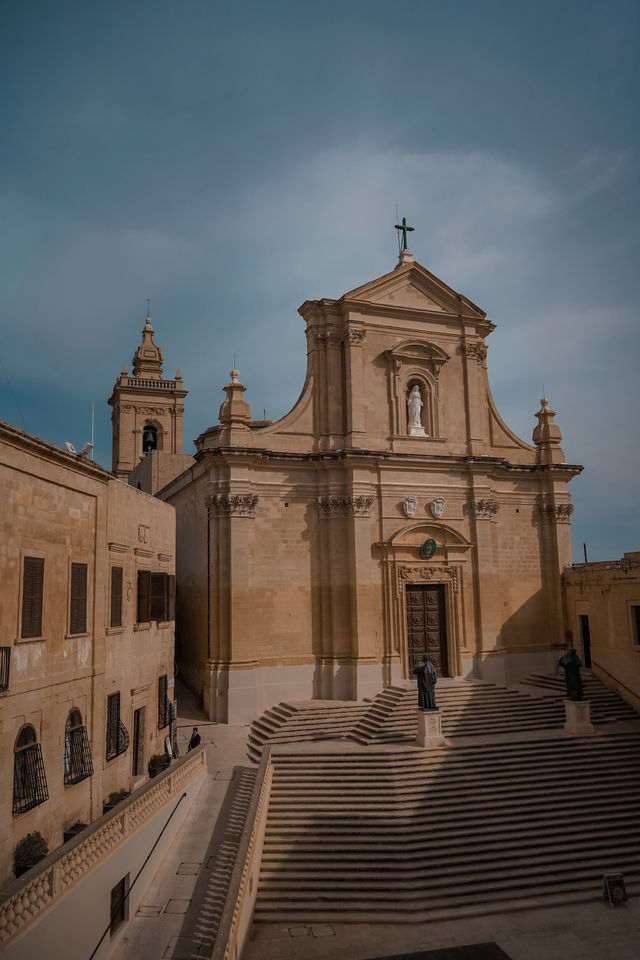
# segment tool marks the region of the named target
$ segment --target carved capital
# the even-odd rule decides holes
[[[344,342],[352,346],[361,346],[366,337],[366,331],[359,328],[348,328],[344,337]]]
[[[498,500],[488,498],[475,501],[472,505],[472,510],[476,519],[486,519],[490,520],[495,517],[500,508]]]
[[[542,505],[542,517],[544,522],[549,523],[570,523],[570,518],[574,511],[574,505],[570,503],[562,504],[549,504],[547,503]]]
[[[142,543],[148,543],[149,537],[150,528],[148,525],[140,524],[138,526],[138,541]]]
[[[144,416],[163,416],[168,412],[166,407],[135,406],[135,409],[137,414]]]
[[[339,497],[332,496],[320,498],[318,502],[318,509],[320,518],[353,517],[365,518],[370,516],[370,509],[373,502],[373,497],[360,496],[356,497]]]
[[[484,343],[476,342],[470,343],[463,343],[460,348],[462,354],[470,359],[475,359],[481,367],[485,363],[487,354],[487,347]]]
[[[251,494],[213,494],[206,498],[206,504],[209,510],[209,515],[214,517],[233,516],[255,518],[255,509],[258,499],[257,495]]]

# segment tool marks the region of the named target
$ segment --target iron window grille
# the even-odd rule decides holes
[[[83,725],[80,713],[74,709],[69,715],[65,729],[64,772],[64,781],[65,785],[75,784],[93,775],[93,767],[86,727]]]
[[[11,647],[0,647],[0,691],[4,691],[9,688],[11,653]]]
[[[167,675],[161,675],[158,680],[158,730],[163,729],[169,725],[171,721],[170,706],[170,702],[167,695]]]
[[[13,816],[29,811],[49,799],[46,777],[40,744],[36,740],[36,735],[32,726],[26,726],[20,733],[16,743],[14,756]]]
[[[120,719],[120,692],[108,696],[107,715],[106,748],[106,760],[108,761],[125,753],[129,745],[129,734],[126,728]]]

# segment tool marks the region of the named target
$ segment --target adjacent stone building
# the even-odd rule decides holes
[[[299,310],[306,324],[307,372],[301,395],[291,412],[277,422],[253,421],[238,371],[232,371],[217,423],[198,436],[192,464],[157,493],[177,510],[178,652],[185,680],[202,695],[209,716],[219,721],[247,721],[283,698],[363,698],[395,680],[411,677],[416,658],[427,649],[439,673],[510,681],[533,670],[550,669],[564,638],[561,571],[571,561],[569,480],[582,469],[566,463],[555,415],[543,398],[531,445],[518,438],[501,420],[488,383],[486,339],[494,328],[484,311],[429,272],[405,249],[395,270],[336,299],[306,301]]]
[[[173,508],[125,484],[88,459],[66,452],[5,423],[0,423],[0,728],[4,775],[0,784],[0,884],[11,878],[15,844],[30,832],[39,831],[53,851],[66,835],[100,816],[110,794],[129,791],[144,781],[150,756],[164,752],[164,740],[169,732],[174,666],[175,517]]]
[[[619,561],[576,564],[566,569],[562,575],[566,601],[567,623],[573,634],[573,642],[584,662],[605,684],[616,689],[636,710],[640,709],[640,552],[625,553]]]

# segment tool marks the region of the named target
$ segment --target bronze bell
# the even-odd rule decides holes
[[[156,448],[156,432],[154,428],[150,427],[146,427],[143,432],[143,453],[146,453]]]

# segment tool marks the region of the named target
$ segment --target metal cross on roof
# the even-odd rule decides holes
[[[398,231],[402,231],[403,235],[402,247],[403,251],[408,249],[407,240],[407,232],[412,232],[415,228],[407,225],[406,217],[402,217],[402,224],[396,224],[395,227]]]

